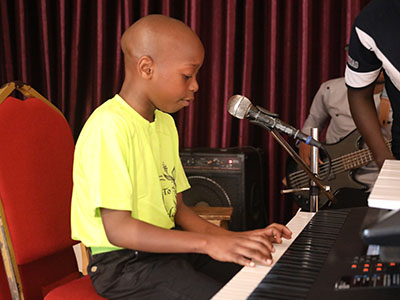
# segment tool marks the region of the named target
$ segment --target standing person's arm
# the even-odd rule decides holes
[[[382,51],[377,47],[376,40],[376,32],[372,30],[374,21],[370,19],[370,11],[363,10],[357,17],[353,25],[350,38],[348,56],[345,73],[345,79],[348,90],[348,99],[351,112],[355,123],[364,140],[371,151],[379,168],[381,168],[385,159],[393,159],[393,156],[385,144],[374,103],[373,96],[375,84],[383,67],[381,54],[378,58],[377,54]]]
[[[395,159],[385,144],[379,123],[373,98],[374,84],[372,84],[364,88],[355,89],[348,87],[348,97],[350,108],[355,124],[372,153],[375,160],[379,168],[382,166],[385,159]]]

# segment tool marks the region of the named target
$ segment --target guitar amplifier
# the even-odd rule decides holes
[[[202,148],[184,149],[180,151],[180,155],[183,166],[190,184],[191,188],[183,193],[183,200],[187,206],[212,206],[233,207],[233,211],[229,226],[229,230],[239,231],[248,230],[265,227],[267,223],[266,200],[265,195],[263,169],[264,162],[262,150],[248,147],[246,148],[232,148],[224,149]]]

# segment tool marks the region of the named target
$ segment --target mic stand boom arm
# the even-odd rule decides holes
[[[305,172],[310,179],[318,186],[323,194],[328,197],[328,198],[332,203],[336,203],[337,199],[334,196],[322,183],[314,174],[307,165],[302,159],[292,148],[282,136],[276,129],[272,129],[268,127],[262,123],[254,120],[249,121],[265,128],[270,131],[272,135],[277,141],[296,162]]]

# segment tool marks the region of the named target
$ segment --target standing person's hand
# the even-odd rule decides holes
[[[299,146],[299,155],[305,163],[309,166],[311,165],[311,146],[302,142]],[[319,164],[323,163],[321,159],[319,159]]]
[[[299,155],[305,163],[309,166],[310,166],[311,162],[310,160],[311,148],[310,146],[302,142],[299,146]]]

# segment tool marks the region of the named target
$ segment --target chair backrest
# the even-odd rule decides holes
[[[74,142],[70,128],[62,113],[44,101],[34,98],[23,100],[8,97],[0,106],[0,198],[3,209],[3,214],[2,218],[10,240],[12,255],[16,263],[25,299],[42,299],[49,290],[72,279],[79,277],[75,256],[72,247],[74,243],[70,236],[70,206],[72,191],[72,173]]]
[[[3,261],[0,256],[0,300],[12,300],[11,295],[5,270],[4,266]]]

